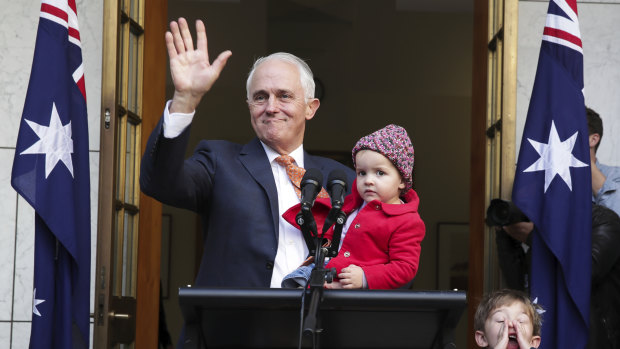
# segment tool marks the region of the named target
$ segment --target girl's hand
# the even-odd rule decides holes
[[[342,269],[340,274],[338,274],[339,281],[342,286],[342,288],[347,289],[358,289],[363,287],[363,281],[364,273],[362,268],[358,266],[352,264],[347,267]]]

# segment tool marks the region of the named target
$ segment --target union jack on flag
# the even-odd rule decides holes
[[[537,70],[518,159],[512,196],[513,201],[535,224],[532,241],[531,297],[544,307],[541,348],[585,348],[588,340],[591,262],[591,174],[587,124],[583,88],[583,54],[576,0],[550,0],[543,34]]]
[[[558,1],[550,4],[545,27],[543,33],[542,40],[568,47],[583,54],[581,37],[580,36],[579,23],[577,13],[577,6],[576,1]]]
[[[18,136],[11,180],[12,186],[35,209],[35,234],[33,302],[30,348],[89,348],[90,276],[90,192],[87,113],[84,74],[75,0],[42,0],[40,16],[32,68]]]

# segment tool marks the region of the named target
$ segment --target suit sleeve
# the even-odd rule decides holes
[[[190,128],[186,129],[177,137],[171,139],[163,137],[163,117],[150,135],[145,152],[142,157],[140,179],[141,190],[146,194],[165,204],[188,209],[199,212],[203,207],[212,187],[212,180],[215,169],[216,152],[210,149],[206,141],[201,142],[192,156],[185,161],[185,152],[188,144]]]

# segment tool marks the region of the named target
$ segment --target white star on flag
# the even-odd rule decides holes
[[[583,162],[573,156],[572,152],[579,132],[575,132],[572,136],[561,142],[553,120],[547,144],[538,142],[528,138],[528,140],[541,157],[523,172],[545,171],[545,181],[544,192],[546,192],[553,178],[558,175],[562,178],[572,192],[572,182],[570,172],[570,167],[586,167],[589,165]]]
[[[71,122],[63,126],[56,108],[55,103],[53,103],[52,113],[51,113],[49,126],[45,126],[26,119],[24,119],[27,123],[40,139],[27,149],[20,153],[20,155],[29,154],[45,154],[45,178],[48,178],[49,175],[59,161],[63,161],[73,178],[73,166],[72,162],[73,144],[71,126]]]
[[[539,307],[536,308],[536,312],[541,315],[542,315],[547,311],[543,309],[543,308],[539,306]],[[531,302],[534,304],[538,305],[538,297],[537,297]]]
[[[44,302],[45,302],[45,300],[36,298],[36,288],[34,289],[33,298],[33,313],[38,316],[42,316],[36,307],[40,304]]]

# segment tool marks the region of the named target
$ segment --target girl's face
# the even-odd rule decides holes
[[[367,202],[374,200],[378,200],[384,203],[392,204],[396,204],[400,203],[400,196],[401,190],[405,188],[405,184],[400,174],[396,168],[387,157],[377,152],[370,150],[360,150],[356,155],[357,190],[360,196]]]
[[[498,349],[513,349],[538,347],[540,340],[540,336],[533,336],[533,325],[524,305],[520,301],[516,301],[507,306],[503,306],[493,310],[485,322],[484,331],[476,331],[475,337],[479,346]]]

